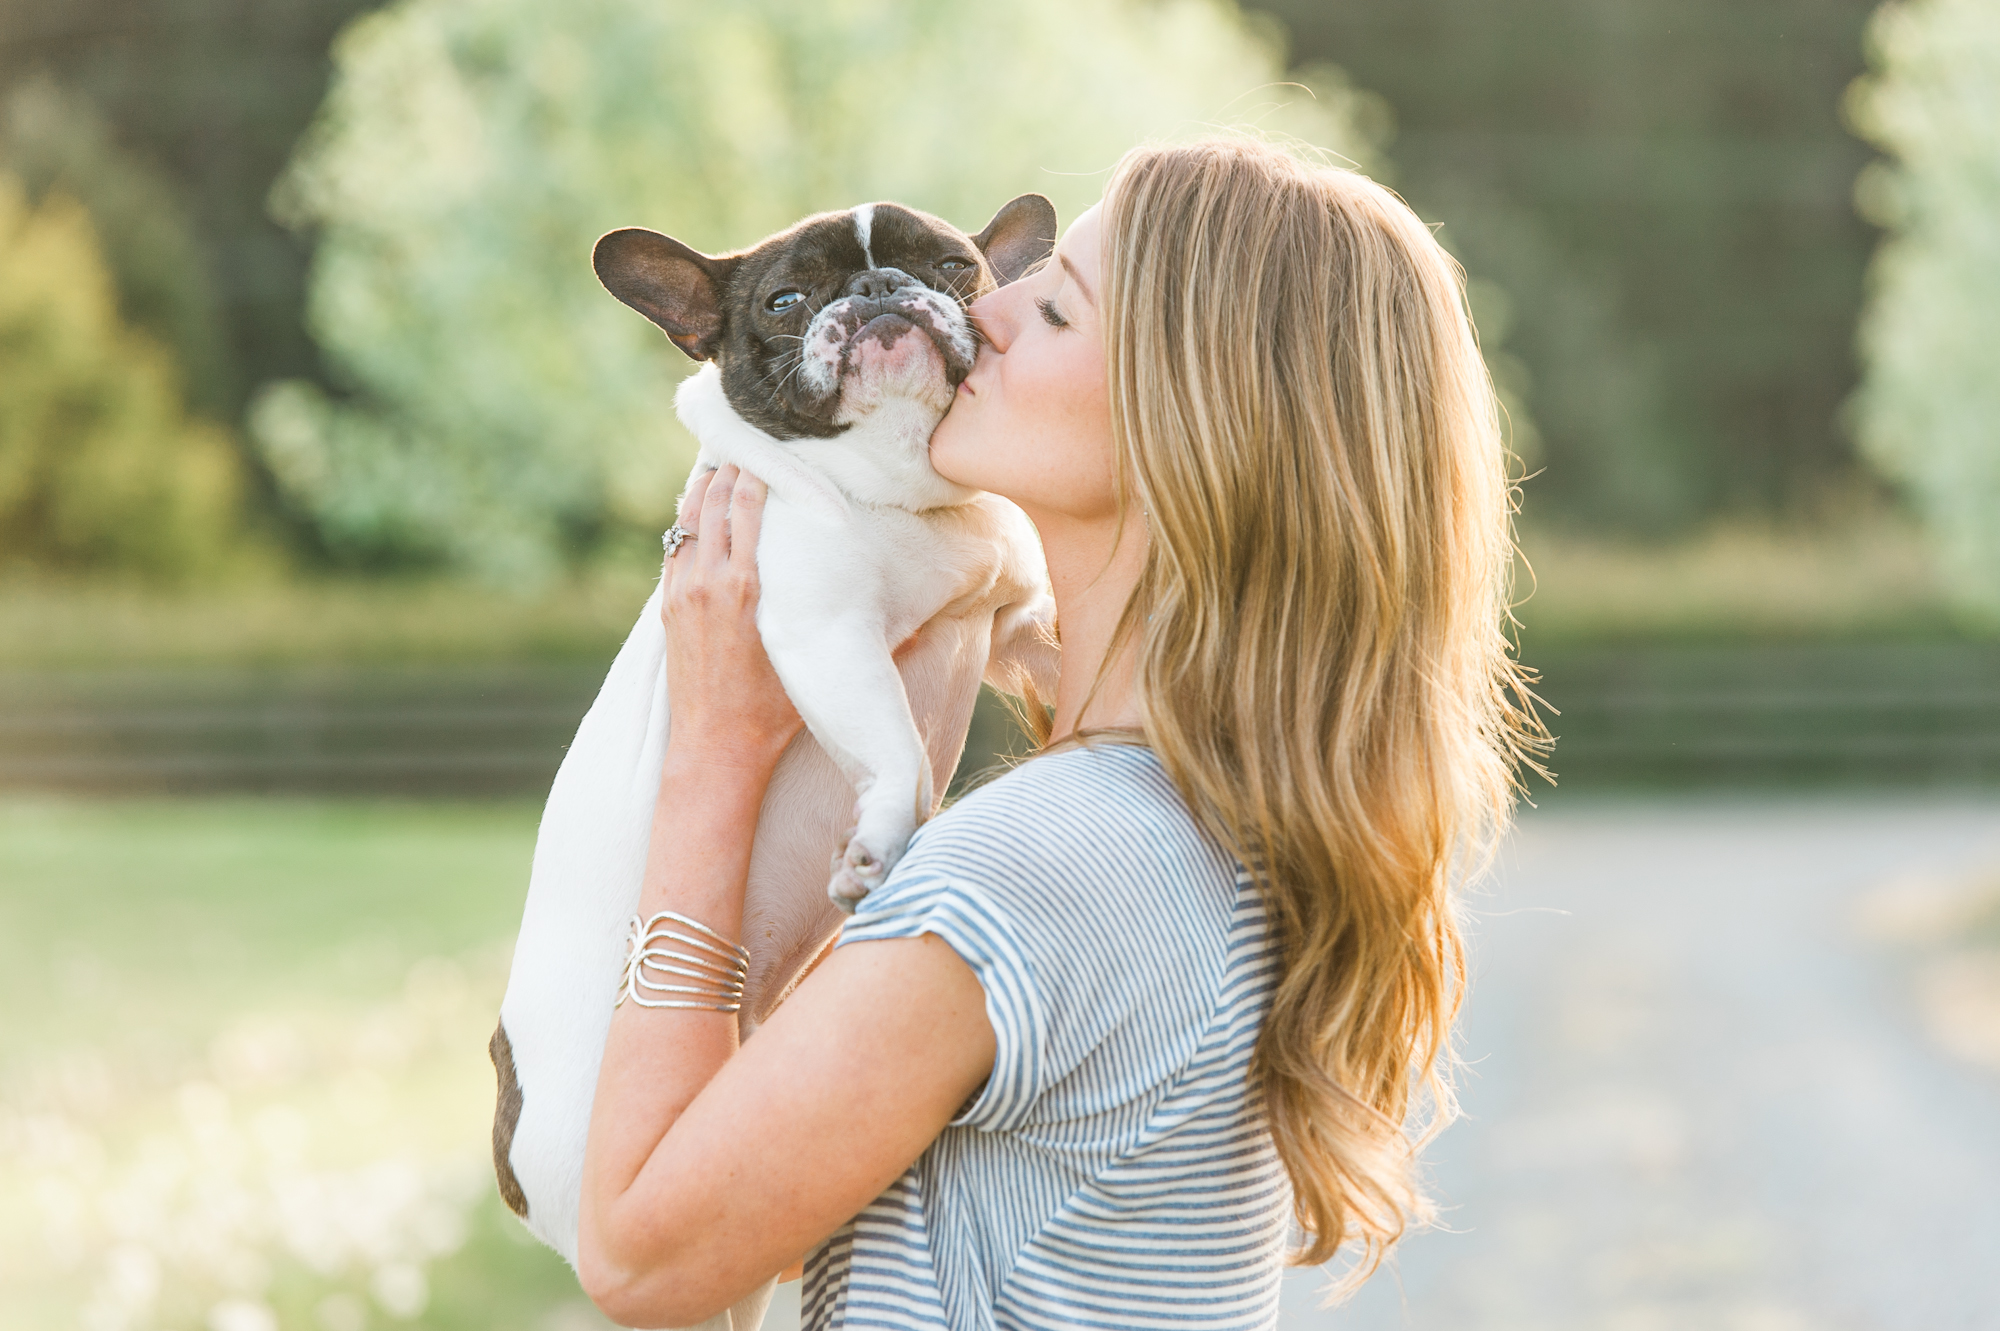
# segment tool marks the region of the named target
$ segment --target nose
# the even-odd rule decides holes
[[[916,285],[915,280],[901,270],[893,268],[878,268],[861,271],[849,280],[844,293],[849,296],[859,296],[871,299],[882,299],[904,288]]]
[[[975,300],[967,308],[967,315],[983,342],[993,350],[1004,354],[1012,339],[1012,323],[1005,308],[1004,297],[1009,288],[1001,288]]]

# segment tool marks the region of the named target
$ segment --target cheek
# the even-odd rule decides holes
[[[1012,411],[1022,423],[1050,435],[1078,437],[1108,430],[1108,405],[1101,354],[1076,333],[1061,333],[1040,338],[1034,348],[1007,363],[1004,390]]]
[[[993,489],[988,473],[993,469],[992,451],[986,444],[990,412],[983,410],[987,403],[960,391],[954,394],[953,404],[934,430],[929,446],[931,466],[946,480],[980,489]]]
[[[1102,358],[1073,334],[1015,344],[979,396],[960,395],[932,439],[931,460],[940,475],[953,482],[998,493],[1033,510],[1095,515],[1112,501],[1111,434]]]
[[[1079,491],[1076,498],[1092,505],[1109,497],[1111,486],[1111,435],[1104,365],[1101,356],[1066,347],[1067,354],[1043,366],[1037,396],[1045,408],[1038,423],[1047,442],[1046,465]]]
[[[1111,436],[1106,367],[1101,352],[1077,357],[1070,365],[1067,380],[1072,417],[1080,434],[1096,439],[1104,456],[1108,459],[1111,447]]]

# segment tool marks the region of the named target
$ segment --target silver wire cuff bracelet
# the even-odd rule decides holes
[[[740,1009],[747,979],[749,952],[699,922],[673,911],[661,911],[644,921],[635,915],[631,920],[624,974],[615,1008],[629,1000],[640,1007],[709,1010],[734,1014]],[[690,984],[674,983],[668,976],[697,982]],[[684,932],[674,924],[695,932]],[[676,945],[693,951],[676,950]]]

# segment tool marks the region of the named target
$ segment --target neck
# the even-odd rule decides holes
[[[1060,740],[1081,729],[1140,728],[1141,714],[1135,690],[1136,636],[1121,644],[1105,670],[1114,632],[1143,567],[1147,544],[1144,518],[1136,510],[1128,514],[1121,534],[1115,514],[1083,521],[1044,513],[1031,513],[1042,539],[1055,600],[1062,647],[1051,739]]]

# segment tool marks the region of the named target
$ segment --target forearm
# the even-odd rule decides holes
[[[663,1143],[678,1117],[737,1049],[737,1016],[700,1010],[647,1008],[628,1002],[613,1014],[592,1112],[583,1184],[580,1245],[587,1283],[616,1285],[637,1276],[671,1240],[676,1217],[656,1205],[664,1190],[638,1186],[649,1169],[663,1168]],[[725,741],[669,745],[656,803],[639,911],[642,920],[667,909],[699,921],[728,940],[741,938],[743,898],[755,828],[763,797],[783,745],[778,739],[736,735]]]

